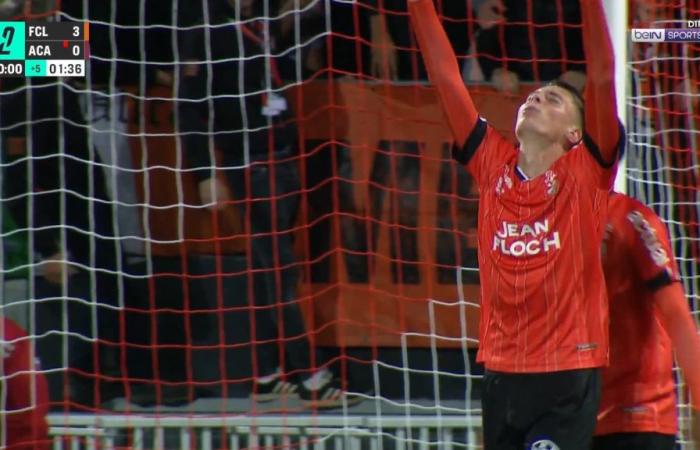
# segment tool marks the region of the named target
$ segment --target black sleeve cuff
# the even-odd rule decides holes
[[[672,278],[668,271],[664,270],[655,277],[649,280],[645,283],[648,289],[652,292],[654,292],[662,288],[672,284],[678,281]]]
[[[612,168],[617,161],[622,158],[624,154],[626,141],[625,136],[625,131],[623,125],[618,121],[619,135],[619,139],[616,146],[617,150],[615,158],[613,161],[607,162],[604,160],[601,152],[598,146],[588,134],[584,133],[583,141],[585,146],[600,166],[606,169]]]
[[[464,165],[468,164],[471,159],[483,141],[485,137],[487,129],[487,123],[483,118],[479,117],[471,133],[464,144],[461,148],[457,145],[453,145],[452,152],[453,158]]]

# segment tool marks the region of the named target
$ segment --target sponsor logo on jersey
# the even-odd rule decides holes
[[[560,249],[561,245],[560,237],[558,231],[551,232],[548,220],[538,221],[531,224],[523,224],[502,222],[500,229],[496,230],[493,240],[492,251],[499,251],[503,254],[518,257],[532,256]]]
[[[651,258],[658,267],[665,267],[670,261],[668,254],[662,246],[658,238],[656,229],[651,226],[641,212],[637,211],[632,211],[627,217],[637,231],[638,231],[643,242],[648,251]]]
[[[544,440],[539,440],[533,443],[529,448],[532,450],[560,450],[560,448],[557,444],[552,441],[548,439],[542,439]]]
[[[498,196],[500,196],[504,193],[506,189],[510,189],[513,187],[513,183],[512,179],[509,174],[509,170],[508,166],[504,166],[504,172],[499,178],[496,184],[495,190]]]

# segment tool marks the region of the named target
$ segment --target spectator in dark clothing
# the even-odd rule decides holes
[[[363,51],[359,53],[334,45],[334,58],[338,58],[342,61],[349,59],[360,59],[363,74],[384,80],[426,80],[427,76],[423,62],[416,52],[417,46],[409,25],[406,0],[366,0],[360,5],[350,5],[332,1],[335,14],[332,18],[333,26],[342,34],[350,36],[352,41]],[[448,37],[462,65],[467,64],[473,57],[472,53],[474,41],[480,30],[489,29],[503,20],[501,0],[438,0],[436,5]],[[341,36],[334,39],[334,43],[339,40],[350,39]],[[369,49],[361,42],[369,40]]]
[[[471,52],[475,52],[484,80],[493,82],[498,90],[518,92],[520,82],[543,82],[559,78],[581,90],[585,81],[585,68],[580,27],[581,22],[579,3],[559,0],[437,0],[437,7],[449,39],[460,61],[471,62]],[[372,75],[383,79],[420,80],[426,78],[425,69],[414,51],[416,47],[408,22],[406,0],[368,0],[366,9],[357,7],[361,18],[368,22],[366,34],[359,26],[360,35],[355,34],[356,39],[364,38],[371,41],[369,63]]]
[[[107,191],[117,218],[117,232],[122,238],[119,242],[127,262],[142,261],[145,253],[140,204],[136,190],[135,167],[128,138],[128,100],[131,92],[137,93],[137,108],[142,105],[148,88],[156,84],[172,84],[170,72],[173,56],[171,41],[175,43],[172,26],[176,19],[172,14],[172,0],[143,0],[123,2],[112,2],[101,0],[63,0],[61,5],[63,13],[73,20],[91,21],[89,70],[85,85],[77,85],[85,88],[80,100],[81,110],[90,129],[89,144],[95,150],[104,166]]]
[[[317,0],[271,0],[270,5],[270,10],[275,11],[280,19],[275,26],[275,37],[274,48],[279,55],[278,62],[280,77],[284,80],[300,82],[315,76],[323,71],[328,69],[325,63],[325,47],[326,39],[324,35],[326,28],[325,2]],[[297,34],[296,28],[298,23],[299,29]]]
[[[168,29],[177,19],[172,17],[173,0],[137,0],[133,1],[77,0],[61,0],[61,9],[66,19],[80,21],[90,21],[90,60],[87,80],[92,86],[107,90],[129,86],[137,88],[150,86],[159,82],[165,84],[171,82],[171,77],[167,72],[173,68],[165,63],[173,61],[172,31]]]
[[[158,402],[180,405],[192,399],[185,384],[175,384],[185,379],[185,353],[171,348],[186,345],[178,326],[169,325],[167,310],[180,310],[174,316],[183,318],[182,300],[176,295],[157,295],[159,284],[142,282],[147,279],[155,279],[161,266],[158,256],[146,259],[148,242],[142,221],[143,211],[137,183],[140,166],[134,159],[129,120],[138,122],[138,128],[145,126],[145,106],[150,101],[153,87],[172,87],[172,71],[177,43],[177,27],[188,25],[188,18],[175,5],[179,0],[139,0],[121,1],[91,0],[62,0],[62,12],[71,20],[90,21],[90,55],[87,78],[76,84],[81,90],[80,105],[88,130],[88,144],[102,164],[108,198],[115,218],[115,234],[120,238],[112,242],[120,256],[118,270],[120,304],[125,305],[125,320],[134,324],[148,316],[150,326],[128,328],[121,338],[128,342],[128,368],[129,373],[133,378],[167,382],[157,391],[162,394],[159,398],[152,382],[133,384],[130,400],[145,407]],[[149,139],[139,141],[143,154],[163,149],[148,149]],[[155,342],[150,354],[156,355],[157,365],[141,347]]]
[[[104,368],[95,366],[95,361],[101,365],[96,338],[114,342],[117,330],[110,313],[116,307],[114,274],[116,257],[114,248],[111,213],[104,188],[104,178],[94,155],[87,147],[86,130],[78,104],[78,96],[70,87],[54,79],[43,79],[12,84],[4,81],[0,114],[4,168],[3,175],[3,197],[18,227],[32,229],[32,253],[38,255],[34,272],[34,295],[37,299],[36,310],[37,353],[46,369],[71,368],[69,385],[60,373],[48,374],[52,400],[63,400],[64,386],[70,386],[70,399],[91,407],[93,389],[87,386],[90,374],[104,373]],[[67,359],[63,359],[63,337],[55,332],[68,333]]]
[[[581,30],[580,2],[560,0],[479,0],[500,11],[505,15],[504,19],[496,26],[480,30],[477,36],[476,47],[479,63],[486,80],[492,81],[500,90],[518,92],[519,81],[530,82],[545,82],[560,78],[581,91],[585,82],[585,68]]]
[[[278,24],[260,15],[265,12],[262,4],[253,0],[217,0],[209,3],[202,16],[207,19],[199,28],[183,32],[181,56],[184,61],[180,91],[179,121],[190,166],[196,169],[201,201],[212,208],[220,208],[232,197],[240,205],[250,238],[250,273],[260,273],[263,289],[256,289],[251,303],[260,308],[255,325],[257,364],[254,392],[259,400],[270,400],[281,395],[298,394],[308,407],[333,407],[354,399],[346,395],[329,369],[316,366],[322,360],[313,354],[297,298],[298,270],[293,252],[292,232],[298,207],[300,185],[298,173],[298,134],[278,70],[278,61],[273,43]],[[226,181],[216,176],[216,164],[209,143],[210,135],[221,154]]]
[[[427,75],[423,63],[417,52],[417,46],[409,23],[406,0],[368,0],[369,12],[369,35],[371,44],[371,56],[370,63],[372,75],[383,79],[404,80],[427,80]],[[476,27],[470,19],[469,0],[444,0],[438,2],[439,13],[443,21],[444,27],[460,61],[467,55]]]

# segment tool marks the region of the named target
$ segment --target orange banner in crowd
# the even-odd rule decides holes
[[[476,195],[469,175],[450,159],[450,137],[434,90],[420,86],[369,85],[360,83],[320,81],[303,86],[289,95],[298,113],[302,143],[300,166],[303,190],[296,244],[304,278],[299,290],[310,330],[315,330],[316,345],[369,346],[397,346],[404,342],[411,346],[461,347],[461,335],[476,339],[478,330],[478,274],[476,270]],[[215,214],[199,207],[194,178],[180,169],[185,168],[184,158],[178,158],[172,123],[173,103],[164,100],[148,100],[141,111],[146,139],[132,138],[134,157],[149,169],[138,185],[150,187],[144,201],[156,207],[149,210],[148,218],[153,254],[174,256],[195,253],[240,253],[246,249],[244,230],[235,207]],[[481,113],[501,132],[512,137],[513,118],[521,97],[497,96],[489,89],[475,89],[473,97]],[[152,96],[167,97],[168,92],[157,90]],[[137,133],[140,121],[131,121]]]

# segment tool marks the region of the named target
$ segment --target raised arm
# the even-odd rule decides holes
[[[436,13],[432,0],[409,0],[409,10],[412,22],[429,76],[438,91],[442,106],[457,145],[461,147],[466,141],[477,122],[478,115],[470,95],[462,79],[456,56]]]
[[[656,307],[664,327],[672,342],[678,364],[681,369],[690,393],[693,418],[693,438],[696,444],[700,444],[700,339],[696,325],[692,317],[681,283],[675,282],[656,291],[654,295]]]
[[[611,125],[619,123],[617,112],[614,73],[614,55],[601,0],[581,0],[581,9],[583,24],[583,40],[588,70],[585,89],[585,112],[586,132],[600,151],[603,163],[610,165],[616,160],[620,134],[619,127]]]
[[[620,209],[619,212],[625,211],[625,224],[631,232],[628,248],[632,249],[630,256],[637,272],[653,295],[653,304],[662,325],[672,342],[677,362],[682,371],[691,395],[691,404],[693,411],[693,433],[695,442],[700,445],[700,340],[697,327],[690,310],[674,255],[667,228],[656,214],[648,208],[640,206],[629,210]],[[617,207],[617,203],[611,201],[611,206]]]

